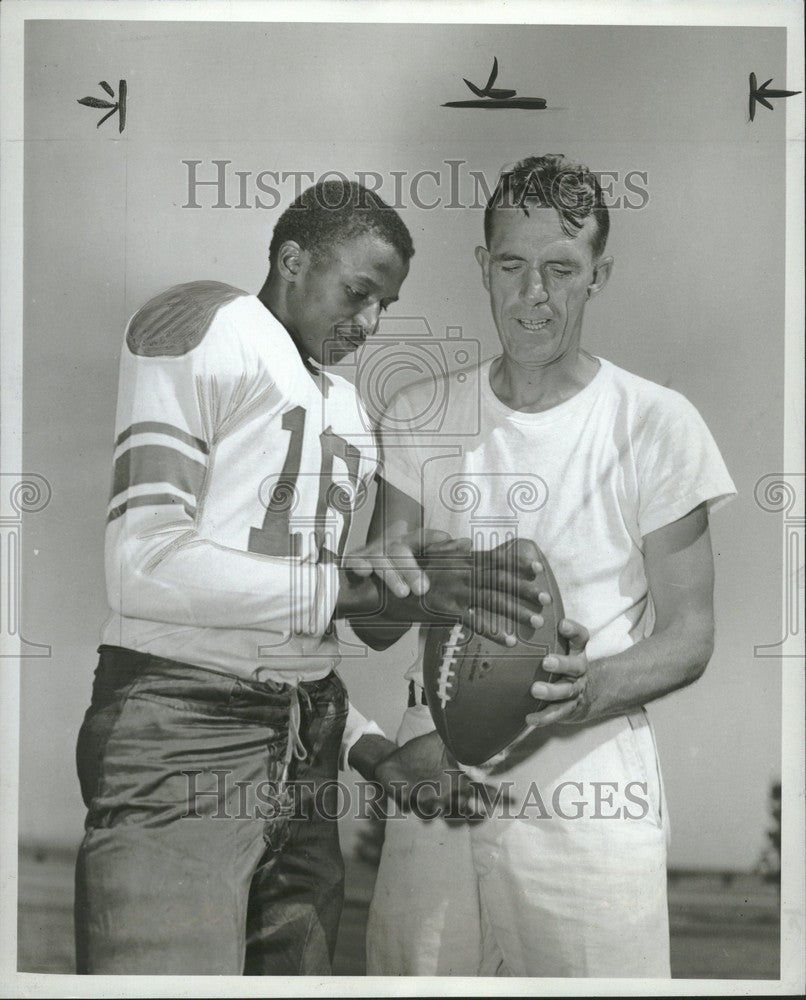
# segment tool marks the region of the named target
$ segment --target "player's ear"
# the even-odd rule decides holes
[[[489,282],[490,260],[490,254],[486,247],[480,245],[475,248],[475,257],[481,268],[483,284],[486,290],[489,291],[490,284]]]
[[[306,252],[293,240],[289,240],[282,243],[279,250],[277,261],[278,271],[283,279],[292,283],[296,282],[303,269],[307,256]]]
[[[614,262],[613,257],[603,257],[598,260],[594,266],[594,280],[588,286],[587,293],[588,299],[603,289],[609,279]]]

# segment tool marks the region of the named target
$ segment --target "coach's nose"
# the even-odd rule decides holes
[[[525,301],[531,304],[536,304],[545,301],[548,297],[543,284],[542,276],[538,268],[527,268],[523,282],[522,295]]]

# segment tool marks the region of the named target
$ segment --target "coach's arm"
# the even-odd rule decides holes
[[[703,674],[713,652],[714,632],[713,598],[714,570],[706,504],[701,504],[680,519],[648,534],[644,539],[645,572],[655,613],[655,626],[652,634],[620,654],[587,663],[587,671],[576,681],[567,683],[565,693],[538,682],[531,691],[536,698],[561,702],[526,717],[531,725],[544,726],[557,722],[576,724],[630,711],[695,681]],[[569,656],[555,656],[556,664],[544,663],[549,670],[586,658],[585,652],[572,649]],[[576,699],[576,708],[568,713],[567,700]]]

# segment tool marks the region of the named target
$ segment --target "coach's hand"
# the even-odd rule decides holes
[[[532,686],[531,694],[545,705],[526,717],[526,722],[533,727],[543,727],[558,723],[580,723],[588,718],[590,707],[587,682],[588,660],[586,651],[589,635],[588,630],[578,623],[566,618],[560,621],[558,630],[569,641],[569,653],[564,655],[554,654],[544,657],[543,668],[554,676],[552,682],[537,682]]]
[[[415,738],[399,747],[375,767],[374,778],[405,812],[412,812],[421,819],[430,820],[439,817],[448,822],[478,822],[487,815],[479,811],[477,797],[481,783],[473,779],[450,755],[436,731]]]

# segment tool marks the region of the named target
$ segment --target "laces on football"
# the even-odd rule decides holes
[[[456,671],[452,669],[456,663],[456,657],[459,645],[464,641],[463,625],[457,622],[452,628],[444,647],[444,653],[439,669],[437,681],[437,694],[440,699],[440,706],[444,709],[451,697],[451,683]]]

